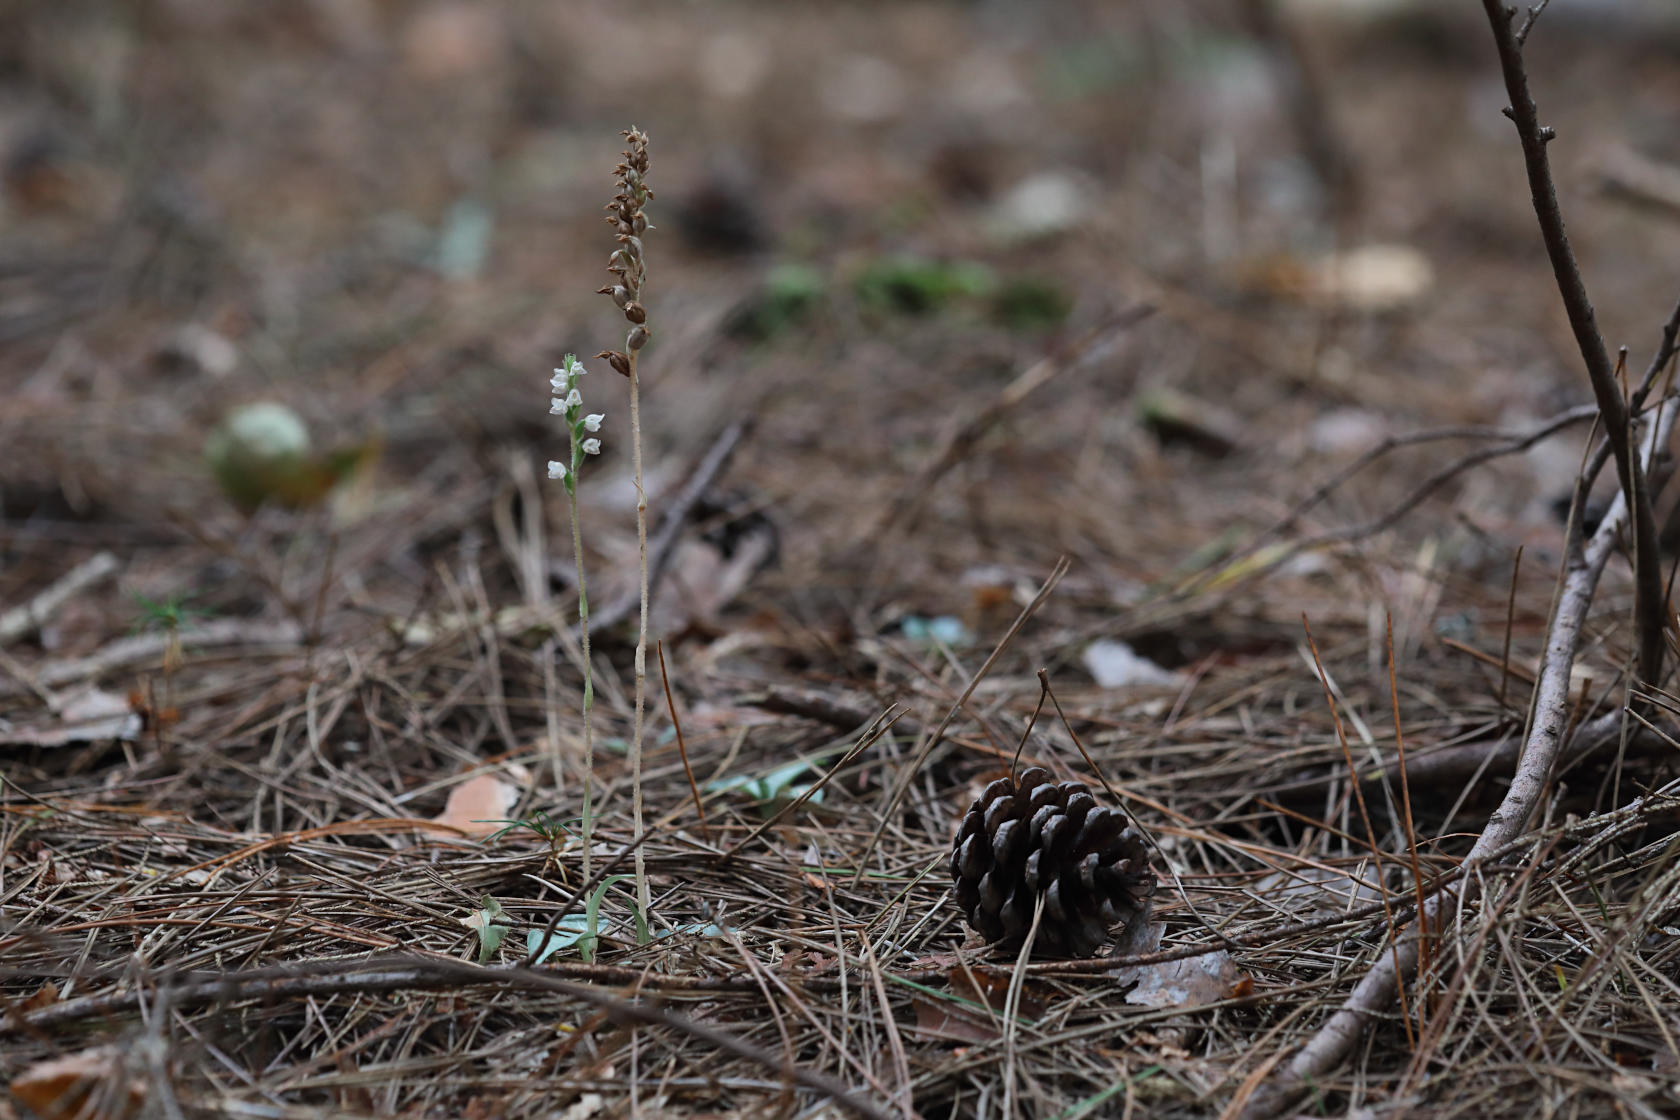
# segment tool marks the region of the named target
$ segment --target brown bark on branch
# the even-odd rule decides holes
[[[1638,677],[1643,683],[1659,684],[1665,647],[1662,628],[1666,612],[1662,607],[1663,583],[1652,505],[1641,464],[1634,452],[1632,417],[1617,380],[1610,354],[1596,325],[1594,311],[1567,235],[1546,150],[1556,133],[1539,122],[1537,107],[1530,93],[1521,50],[1532,20],[1519,33],[1514,24],[1516,9],[1505,7],[1500,0],[1483,0],[1497,48],[1510,105],[1505,112],[1516,126],[1523,153],[1529,188],[1546,251],[1597,403],[1622,492],[1632,511],[1636,589],[1635,621],[1638,632]]]

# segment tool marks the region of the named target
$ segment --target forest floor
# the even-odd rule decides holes
[[[1589,436],[1590,394],[1542,249],[1479,6],[1407,4],[1358,18],[1295,3],[1281,28],[1254,22],[1255,4],[613,4],[73,2],[0,11],[0,775],[0,1118],[75,1092],[106,1116],[1215,1116],[1239,1106],[1381,959],[1418,896],[1448,883],[1510,780],[1562,556],[1562,512]],[[1429,968],[1301,1107],[1310,1115],[1661,1116],[1680,1110],[1680,941],[1672,749],[1572,754],[1523,840],[1481,874],[1484,900],[1432,935]],[[1680,291],[1679,30],[1550,11],[1534,31],[1529,61],[1571,230],[1606,338],[1642,370]],[[963,812],[1020,757],[1103,791],[1154,839],[1159,923],[1092,962],[989,955],[952,902],[949,844]],[[651,909],[637,931],[632,777],[637,557],[627,382],[591,356],[624,340],[604,285],[612,167],[631,124],[651,135],[653,200],[640,406],[650,522],[677,530],[653,593],[641,786]],[[613,875],[581,900],[585,732],[570,512],[542,465],[565,454],[547,383],[566,351],[586,359],[585,406],[607,416],[577,492],[593,634],[593,871]],[[278,503],[242,512],[204,456],[237,409],[264,400],[291,410],[321,453]],[[1617,709],[1633,642],[1628,564],[1606,574],[1576,668],[1577,721]],[[1488,448],[1421,499],[1420,483]]]

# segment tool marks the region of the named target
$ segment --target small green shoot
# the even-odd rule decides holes
[[[196,619],[212,617],[213,611],[187,605],[195,596],[190,593],[176,593],[161,599],[154,599],[138,594],[131,596],[139,612],[130,630],[136,633],[153,630],[175,633]]]
[[[526,829],[548,844],[550,861],[556,861],[575,833],[566,825],[580,818],[569,818],[564,822],[541,810],[537,810],[527,817],[518,819],[500,818],[487,819],[484,823],[496,823],[504,826],[485,838],[485,842],[497,840],[517,829]]]
[[[493,897],[486,895],[481,898],[481,908],[464,920],[464,924],[475,931],[478,940],[477,963],[481,965],[488,963],[498,950],[511,927],[498,921],[506,916],[500,902]]]

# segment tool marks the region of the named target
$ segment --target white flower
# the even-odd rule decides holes
[[[573,387],[563,402],[567,409],[579,407],[582,405],[582,399],[580,391]]]
[[[601,448],[600,440],[591,438],[582,441],[580,446],[584,453],[590,455],[599,455]]]
[[[581,361],[572,356],[568,368],[573,377],[581,376],[587,373],[588,371]]]
[[[591,432],[598,432],[604,419],[604,414],[588,414],[583,419],[583,425],[585,430]]]
[[[555,392],[564,392],[568,387],[570,379],[566,372],[562,369],[555,369],[553,372],[554,376],[551,379],[551,386]]]
[[[560,398],[551,398],[551,404],[550,415],[556,415],[563,414],[566,407],[566,402]]]
[[[566,465],[561,462],[552,460],[547,463],[548,469],[548,476],[549,480],[562,481],[566,478],[568,472]]]

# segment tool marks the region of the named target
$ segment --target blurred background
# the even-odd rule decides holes
[[[1183,571],[1230,553],[1332,471],[1387,435],[1437,423],[1519,426],[1589,398],[1537,237],[1481,6],[1449,0],[1156,0],[1149,2],[644,3],[321,0],[229,4],[216,0],[14,0],[0,9],[0,602],[16,604],[103,548],[124,561],[111,593],[80,597],[29,641],[27,655],[84,653],[133,625],[139,597],[233,618],[296,618],[326,627],[439,606],[440,575],[481,554],[487,605],[564,595],[572,566],[562,492],[536,480],[563,437],[546,410],[548,373],[562,355],[622,345],[622,323],[599,288],[612,235],[601,219],[624,127],[652,136],[645,424],[654,515],[733,419],[755,423],[697,517],[714,552],[688,556],[665,591],[663,629],[717,631],[729,611],[771,632],[820,623],[833,636],[949,617],[976,631],[1062,554],[1076,561],[1068,594],[1102,610],[1135,603]],[[1675,295],[1680,241],[1680,14],[1665,2],[1559,0],[1531,39],[1530,62],[1572,231],[1609,341],[1647,356]],[[1469,475],[1356,555],[1314,552],[1243,601],[1250,616],[1291,628],[1302,604],[1340,611],[1348,584],[1388,595],[1427,542],[1427,581],[1467,580],[1447,601],[1501,596],[1515,545],[1556,546],[1554,511],[1579,455],[1579,435]],[[633,553],[625,382],[595,361],[586,403],[609,417],[582,487],[587,547],[611,598]],[[1357,479],[1298,528],[1329,530],[1374,517],[1452,451],[1412,449]],[[937,473],[953,430],[1045,358],[1056,376],[985,420]],[[1178,664],[1230,634],[1157,646]],[[278,479],[249,465],[275,446],[289,456]],[[735,568],[736,542],[755,532],[760,544]]]
[[[1404,507],[1423,478],[1592,399],[1538,234],[1483,6],[1471,0],[714,0],[0,0],[0,900],[5,1007],[57,1016],[74,991],[91,1032],[18,1031],[0,1075],[108,1036],[160,1094],[170,1060],[186,1115],[605,1115],[603,1108],[715,1107],[717,1117],[791,1113],[776,1072],[797,1062],[936,1118],[1010,1109],[1016,1024],[962,1034],[930,999],[966,936],[944,872],[960,812],[1017,757],[1119,784],[1135,820],[1158,838],[1168,946],[1249,929],[1242,965],[1124,1020],[1119,978],[971,987],[1045,1012],[1019,1046],[1023,1114],[1074,1116],[1142,1101],[1142,1116],[1207,1116],[1247,1090],[1385,948],[1373,912],[1330,928],[1319,917],[1372,899],[1364,839],[1444,876],[1501,793],[1521,739],[1591,407],[1549,440],[1478,465]],[[1572,1098],[1636,1113],[1674,1076],[1672,1032],[1641,977],[1672,975],[1672,914],[1654,903],[1672,824],[1576,823],[1673,777],[1674,752],[1623,743],[1547,787],[1547,822],[1489,933],[1418,1033],[1390,1018],[1317,1106],[1549,1116]],[[1552,0],[1526,48],[1563,207],[1606,340],[1639,376],[1680,293],[1680,2]],[[769,1073],[669,1028],[631,1032],[559,995],[335,994],[172,1003],[171,975],[287,964],[306,978],[371,950],[511,961],[540,948],[579,865],[572,827],[592,789],[598,854],[632,838],[645,793],[657,940],[638,946],[626,883],[607,891],[597,962],[572,938],[548,966],[661,999],[767,1049]],[[655,592],[642,784],[630,762],[637,560],[627,382],[591,354],[624,345],[624,319],[605,297],[614,166],[632,124],[652,138],[641,405],[650,514],[674,547]],[[568,351],[585,356],[584,409],[606,415],[577,495],[595,634],[593,722],[584,722],[569,502],[544,465],[567,454],[548,379]],[[1620,560],[1602,582],[1571,687],[1584,717],[1621,701],[1633,595]],[[1416,771],[1381,840],[1347,793],[1352,758],[1384,758],[1401,723]],[[1453,436],[1408,444],[1301,505],[1387,439],[1445,426]],[[985,660],[1063,557],[1067,574],[1002,656]],[[838,760],[891,704],[894,733]],[[1208,1015],[1171,1009],[1243,993]],[[1048,668],[1058,705],[1034,709]]]

